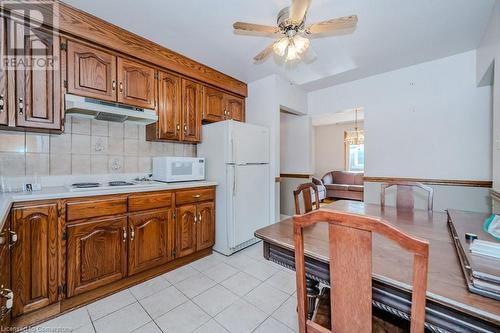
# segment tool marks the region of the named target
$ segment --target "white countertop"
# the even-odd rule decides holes
[[[97,188],[91,190],[79,191],[71,191],[68,187],[64,186],[45,187],[40,191],[31,192],[5,193],[0,194],[0,229],[3,228],[4,223],[13,203],[18,202],[22,202],[42,200],[59,199],[79,197],[88,197],[104,195],[146,192],[164,190],[184,189],[197,187],[216,186],[217,182],[207,181],[194,181],[192,182],[162,183],[156,182],[149,186],[139,186],[136,188],[129,187],[125,188],[116,187],[103,189]]]

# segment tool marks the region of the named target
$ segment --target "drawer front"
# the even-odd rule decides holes
[[[176,192],[176,205],[199,202],[201,201],[214,200],[215,196],[215,193],[214,189],[196,189],[192,190],[189,190]]]
[[[119,197],[99,199],[90,200],[86,201],[70,202],[66,204],[67,221],[77,220],[110,215],[122,214],[127,212],[127,197]]]
[[[162,192],[163,193],[143,194],[136,194],[129,196],[129,212],[133,212],[153,209],[160,208],[168,207],[168,208],[172,206],[172,193],[168,193]]]

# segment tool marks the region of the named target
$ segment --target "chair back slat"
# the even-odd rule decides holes
[[[416,182],[403,181],[399,182],[395,182],[383,183],[381,186],[381,194],[380,201],[382,207],[385,207],[386,190],[391,187],[396,186],[396,207],[399,209],[407,209],[411,210],[414,209],[414,191],[417,187],[423,190],[427,193],[427,210],[432,211],[433,209],[433,189],[430,187],[423,184]]]
[[[295,264],[296,268],[299,333],[332,332],[372,332],[372,233],[374,232],[397,243],[402,248],[414,254],[411,318],[411,333],[424,333],[429,244],[427,241],[418,239],[403,232],[381,219],[343,212],[321,209],[306,214],[294,216]],[[329,224],[329,244],[331,299],[331,331],[321,328],[316,324],[307,319],[307,302],[305,272],[304,245],[304,229],[320,222]]]
[[[293,191],[294,197],[295,207],[295,211],[297,215],[301,214],[299,197],[302,193],[304,206],[305,213],[311,212],[314,209],[320,209],[319,200],[319,193],[318,189],[316,185],[312,183],[305,183],[298,186],[296,190]],[[312,195],[311,193],[314,193],[315,201],[315,208],[313,208]]]
[[[332,332],[348,332],[371,333],[372,329],[372,236],[370,231],[362,230],[334,224],[329,224],[329,230],[330,278],[331,294],[330,301]]]

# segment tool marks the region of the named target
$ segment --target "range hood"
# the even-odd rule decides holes
[[[68,94],[65,94],[65,113],[82,117],[115,122],[130,122],[143,125],[154,123],[158,120],[155,110],[138,108],[131,106],[115,103],[102,101],[95,99]]]

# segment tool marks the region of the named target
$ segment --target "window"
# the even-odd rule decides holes
[[[346,169],[349,171],[364,171],[364,144],[352,144],[346,143],[346,152],[345,150],[346,158]]]

